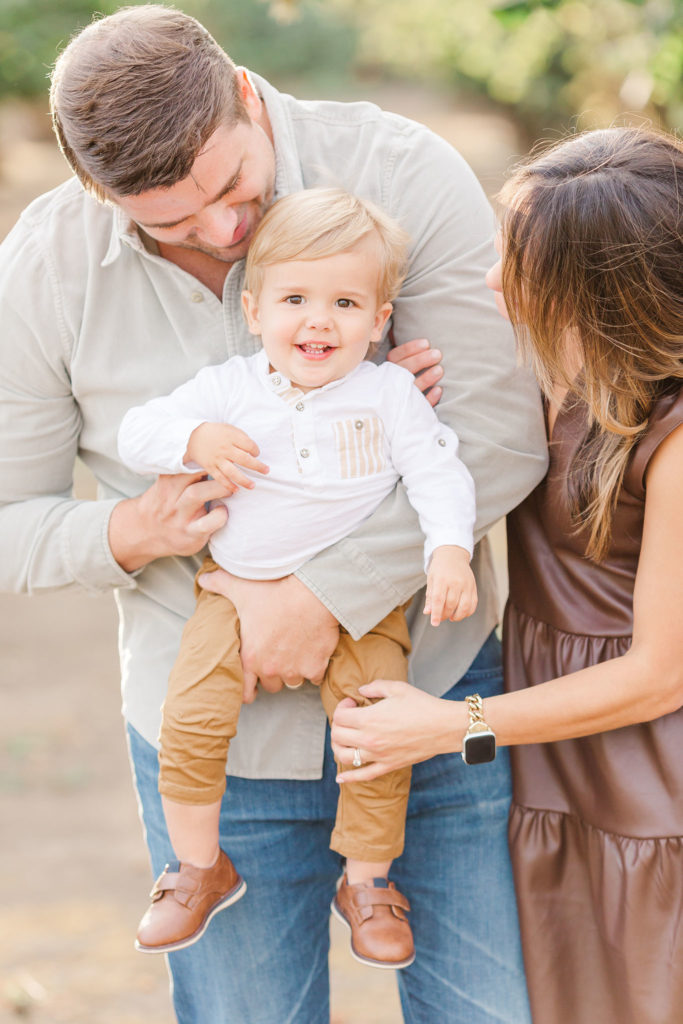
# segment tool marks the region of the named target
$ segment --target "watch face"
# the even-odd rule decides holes
[[[496,755],[496,744],[495,735],[491,732],[485,732],[475,735],[466,737],[464,745],[463,758],[469,765],[487,763],[494,760]]]

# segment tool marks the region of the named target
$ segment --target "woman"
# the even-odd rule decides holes
[[[503,190],[502,260],[488,275],[502,311],[512,319],[523,353],[531,359],[547,401],[550,466],[545,480],[508,519],[510,595],[505,617],[504,648],[508,694],[485,700],[481,716],[501,745],[512,745],[515,786],[510,835],[533,1017],[538,1024],[675,1024],[683,1007],[683,629],[683,185],[683,145],[674,138],[642,129],[609,129],[569,139],[518,170]],[[359,756],[370,764],[339,776],[347,784],[460,747],[471,718],[467,702],[441,702],[398,682],[377,681],[364,689],[367,696],[387,698],[369,708],[339,708],[332,733],[336,756],[346,766]]]

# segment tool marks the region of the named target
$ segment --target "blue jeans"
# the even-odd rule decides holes
[[[329,907],[343,864],[328,844],[335,817],[337,788],[328,732],[323,780],[317,781],[229,779],[221,814],[221,842],[249,884],[245,897],[213,920],[205,936],[196,945],[170,955],[174,1004],[179,1024],[329,1024],[328,954],[329,946]],[[415,964],[397,973],[405,1024],[526,1024],[530,1019],[523,971],[516,906],[507,846],[507,820],[510,797],[510,774],[507,750],[500,750],[493,764],[466,767],[459,755],[442,755],[414,767],[408,812],[405,853],[393,864],[391,876],[409,899],[416,950]],[[173,858],[157,788],[157,751],[129,726],[130,755],[155,876]],[[475,690],[485,697],[502,691],[500,644],[493,633],[462,680],[445,697],[457,700]]]

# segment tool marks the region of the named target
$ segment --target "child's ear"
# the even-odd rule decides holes
[[[389,301],[380,306],[377,310],[370,338],[370,341],[374,343],[381,340],[383,330],[393,310],[393,306]]]
[[[244,290],[241,295],[242,308],[247,324],[250,333],[260,336],[261,332],[257,301],[250,291]]]

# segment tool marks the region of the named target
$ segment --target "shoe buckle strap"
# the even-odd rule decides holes
[[[402,893],[395,889],[389,889],[374,888],[370,889],[361,889],[355,895],[355,901],[359,906],[386,905],[399,907],[406,911],[410,911],[410,905],[408,900]]]
[[[156,881],[154,886],[150,894],[150,899],[155,902],[162,898],[165,892],[170,891],[174,891],[176,902],[191,909],[197,887],[189,888],[187,884],[187,878],[182,885],[180,873],[165,871]]]
[[[374,888],[372,889],[360,890],[354,894],[354,910],[360,923],[364,922],[373,916],[373,907],[381,905],[389,906],[394,916],[402,920],[406,920],[405,913],[410,911],[410,904],[407,898],[396,889],[386,889]]]

